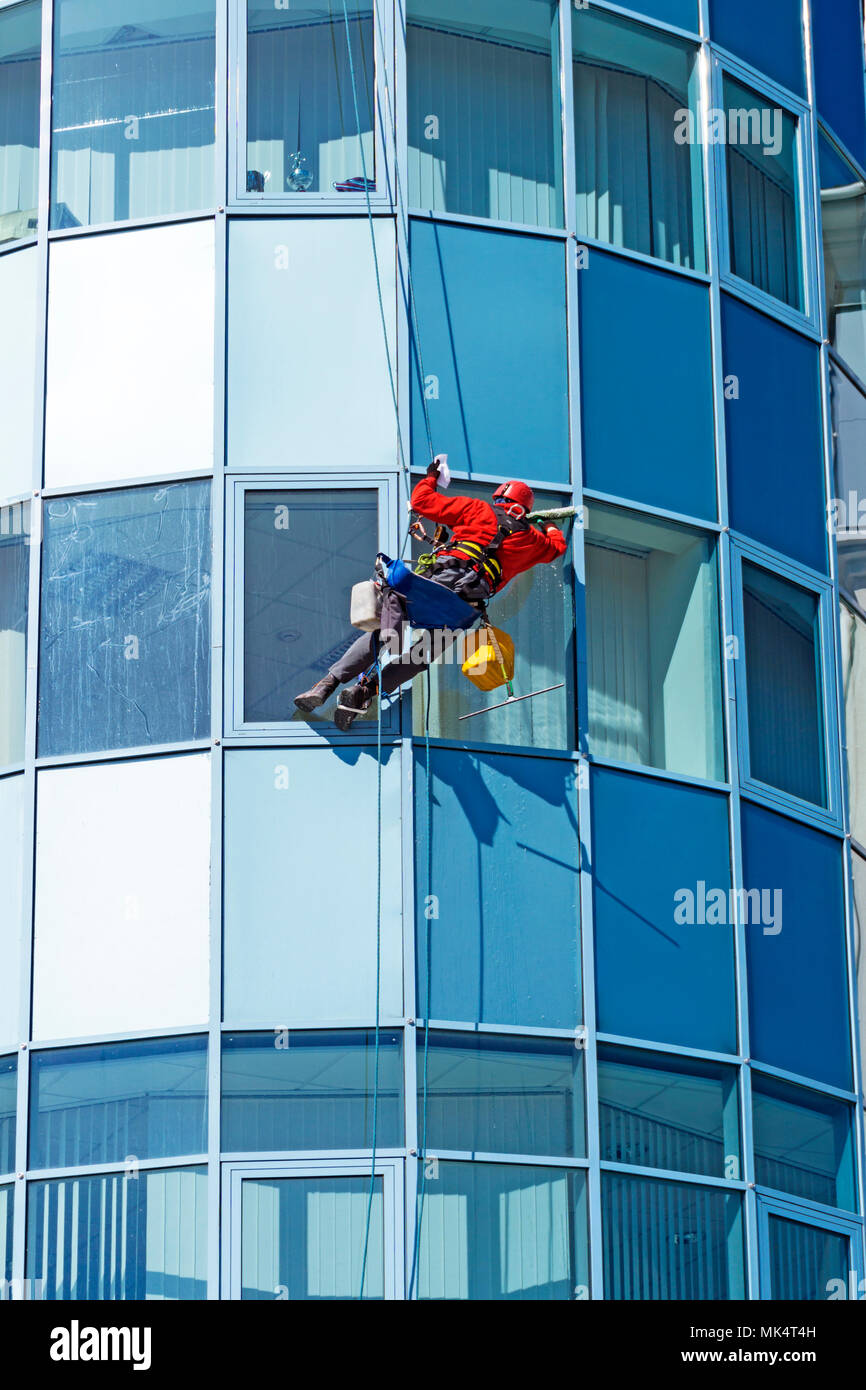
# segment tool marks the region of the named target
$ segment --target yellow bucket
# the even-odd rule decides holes
[[[514,644],[506,632],[489,625],[466,633],[464,645],[464,661],[462,667],[463,674],[480,690],[489,691],[496,689],[512,681],[514,675],[515,653]]]

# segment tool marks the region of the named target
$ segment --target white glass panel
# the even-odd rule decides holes
[[[36,345],[39,313],[37,299],[38,256],[36,248],[26,247],[0,257],[0,318],[2,325],[0,336],[0,500],[22,495],[32,489],[36,390]]]
[[[3,886],[3,909],[0,913],[0,1022],[0,1048],[16,1047],[19,1041],[20,950],[22,937],[22,903],[24,839],[24,777],[19,775],[0,779],[0,882]]]

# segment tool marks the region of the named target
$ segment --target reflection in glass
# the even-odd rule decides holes
[[[866,398],[832,360],[830,366],[830,389],[833,441],[833,485],[834,503],[828,518],[835,533],[840,587],[852,597],[866,610]]]
[[[799,311],[804,309],[798,161],[798,128],[796,120],[762,96],[726,77],[724,83],[724,104],[727,121],[727,183],[731,269],[734,274]]]
[[[27,1218],[27,1277],[42,1284],[35,1296],[45,1300],[203,1300],[207,1292],[207,1170],[203,1166],[177,1169],[140,1171],[134,1179],[126,1172],[29,1183]]]
[[[605,1298],[621,1300],[735,1300],[744,1298],[743,1242],[741,1193],[710,1186],[689,1185],[602,1172],[602,1212],[605,1266]]]
[[[15,1055],[0,1057],[0,1173],[13,1172],[15,1165],[16,1120],[17,1098],[17,1060]]]
[[[312,714],[296,711],[292,697],[320,680],[359,635],[349,625],[351,590],[355,583],[371,578],[378,548],[378,499],[375,490],[318,490],[249,491],[245,495],[244,534],[244,721],[257,724],[284,723],[293,718],[309,724],[330,724],[338,695]],[[376,719],[375,704],[364,718]]]
[[[241,1221],[242,1236],[241,1299],[273,1302],[278,1297],[293,1301],[337,1301],[384,1298],[384,1198],[382,1177],[376,1178],[370,1204],[370,1176],[300,1177],[245,1179],[242,1184]],[[366,1267],[364,1260],[368,1202],[371,1208]]]
[[[56,0],[54,29],[51,226],[61,228],[178,213],[210,207],[214,201],[215,83],[215,0],[178,0],[169,6],[134,0]]]
[[[820,689],[820,629],[818,596],[745,561],[742,569],[750,776],[815,805],[826,806],[826,784],[824,750],[823,705]]]
[[[586,556],[589,710],[589,750],[594,757],[647,765],[701,778],[724,779],[717,574],[714,544],[710,537],[687,528],[592,504],[587,510]]]
[[[854,938],[856,985],[859,1020],[866,1019],[866,859],[855,849],[852,854]],[[861,1074],[866,1071],[866,1030],[861,1026],[860,1035]]]
[[[734,1068],[601,1045],[599,1052],[598,1084],[599,1088],[602,1159],[636,1166],[703,1174],[721,1178],[741,1178],[736,1073]]]
[[[23,3],[0,10],[0,243],[36,235],[38,191],[41,23],[41,0],[27,0]]]
[[[575,136],[578,235],[635,251],[678,265],[702,271],[706,269],[703,198],[702,149],[698,141],[680,138],[680,133],[694,132],[699,95],[697,49],[691,44],[593,9],[576,10],[573,17]]]
[[[375,1083],[375,1034],[371,1032],[300,1032],[292,1029],[291,1033],[243,1033],[224,1036],[222,1070],[222,1148],[223,1152],[361,1149],[372,1146],[373,1099]],[[400,1032],[380,1030],[379,1042],[377,1147],[393,1147],[402,1143],[402,1052]]]
[[[43,551],[39,709],[39,753],[44,756],[200,739],[210,736],[210,573],[211,555],[210,482],[197,481],[52,499],[46,503]]]
[[[824,138],[820,136],[819,143],[823,243],[829,341],[838,353],[854,370],[862,382],[866,383],[866,183]]]
[[[343,0],[305,0],[301,5],[274,4],[273,0],[248,0],[247,77],[247,191],[284,197],[305,191],[331,195],[363,191],[364,166],[374,192],[377,178],[374,132],[375,90],[374,21],[372,0],[346,0],[348,34]],[[357,97],[363,153],[359,144],[354,93]],[[355,70],[355,93],[352,86],[349,45]]]
[[[185,1037],[32,1052],[31,1066],[30,1141],[30,1168],[58,1168],[124,1161],[130,1154],[142,1159],[199,1154],[207,1149],[206,1114],[207,1106],[206,1039]]]
[[[14,1208],[14,1186],[10,1184],[0,1185],[0,1278],[8,1285],[12,1278],[13,1230]]]
[[[426,1147],[433,1150],[474,1151],[558,1157],[581,1156],[585,1151],[583,1108],[582,1053],[570,1039],[562,1041],[433,1031],[430,1038],[427,1062]],[[419,1132],[423,1127],[424,1032],[418,1039]]]
[[[0,508],[0,765],[18,763],[24,758],[29,551],[29,504],[19,503],[9,507]]]
[[[843,603],[840,607],[841,657],[843,691],[845,706],[848,783],[851,833],[861,845],[866,846],[866,622]]]
[[[770,1299],[787,1300],[827,1301],[834,1280],[840,1281],[848,1296],[850,1289],[850,1236],[770,1214],[768,1220],[770,1267]]]
[[[773,1078],[752,1070],[752,1099],[756,1176],[758,1184],[829,1206],[851,1209],[855,1207],[852,1137],[852,1108],[844,1102]]]
[[[558,5],[552,0],[512,0],[506,8],[495,0],[475,0],[469,7],[454,0],[407,0],[409,203],[414,206],[530,225],[563,226],[562,131],[559,91]]]
[[[421,1300],[567,1301],[588,1298],[586,1179],[581,1171],[521,1165],[439,1161],[435,1177],[426,1179],[415,1287]]]

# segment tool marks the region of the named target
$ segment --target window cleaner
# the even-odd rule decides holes
[[[443,497],[438,489],[450,482],[446,455],[438,455],[414,489],[409,503],[413,514],[438,524],[432,554],[423,558],[414,574],[401,562],[379,557],[378,597],[358,595],[358,612],[365,630],[322,680],[295,698],[296,707],[307,713],[321,706],[340,685],[357,678],[357,682],[342,693],[334,716],[338,730],[347,731],[357,717],[369,709],[380,690],[376,666],[384,643],[392,652],[403,651],[403,636],[407,625],[426,629],[408,652],[382,666],[382,692],[390,694],[424,670],[434,658],[430,633],[464,629],[486,615],[486,603],[518,575],[541,563],[550,563],[564,554],[568,545],[560,529],[543,519],[540,530],[529,522],[535,498],[530,486],[514,479],[497,487],[491,503],[476,497]]]

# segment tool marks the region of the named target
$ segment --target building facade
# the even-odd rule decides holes
[[[0,1273],[6,1295],[51,1299],[821,1299],[863,1296],[863,1096],[858,1024],[859,924],[866,910],[866,111],[861,0],[646,0],[638,7],[553,0],[62,0],[0,0],[0,1065]],[[350,642],[349,595],[380,553],[408,554],[407,493],[434,453],[445,451],[459,491],[485,495],[510,476],[531,482],[539,509],[573,508],[566,558],[514,581],[492,611],[517,644],[516,694],[545,693],[489,712],[451,657],[341,735],[325,709],[301,719],[291,697],[321,675]]]

